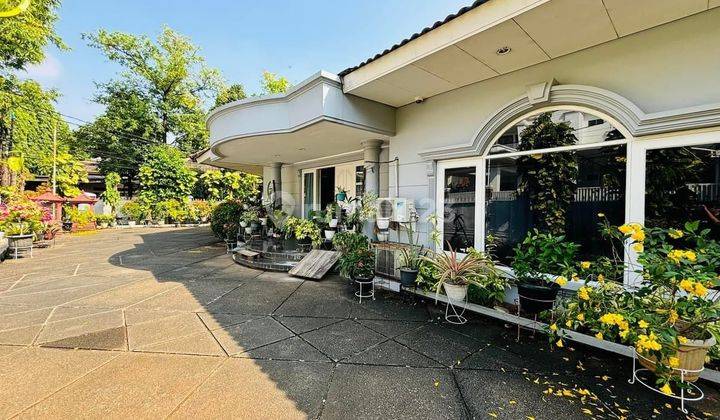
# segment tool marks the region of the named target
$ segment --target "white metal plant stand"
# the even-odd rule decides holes
[[[656,363],[633,350],[633,359],[632,378],[627,381],[633,385],[636,381],[652,391],[666,396],[672,398],[680,400],[681,404],[681,411],[685,414],[689,413],[685,408],[685,401],[689,402],[698,401],[704,398],[704,393],[699,387],[692,382],[685,381],[685,377],[689,374],[698,374],[704,370],[704,367],[698,370],[691,370],[672,368],[671,369],[679,373],[681,382],[680,391],[680,395],[669,395],[664,393],[654,386],[648,384],[637,374],[640,372],[646,372],[650,373],[650,370],[646,368],[637,369],[637,358],[641,358],[650,362]]]
[[[458,301],[453,299],[449,296],[447,296],[447,302],[445,314],[445,320],[449,323],[457,325],[465,324],[467,320],[464,314],[466,310],[467,298],[467,293],[462,301]],[[452,302],[454,301],[457,303],[461,303],[464,305],[457,306]],[[461,310],[458,313],[458,306]]]
[[[543,300],[531,298],[523,295],[518,295],[518,299],[515,299],[515,303],[517,308],[517,316],[521,318],[521,310],[522,312],[521,303],[521,298],[532,301],[541,303],[545,303],[554,304],[556,300]],[[520,342],[521,330],[522,328],[528,329],[532,331],[532,336],[535,336],[536,328],[529,328],[517,323],[517,337],[516,342]],[[536,312],[533,316],[533,320],[537,325],[538,321],[538,315]],[[554,323],[554,315],[551,310],[551,317],[550,324]]]
[[[374,278],[368,281],[364,281],[354,280],[358,285],[358,291],[354,295],[359,298],[359,303],[362,303],[362,298],[371,298],[375,301],[375,289]],[[364,295],[363,290],[366,285],[370,285],[370,291]]]

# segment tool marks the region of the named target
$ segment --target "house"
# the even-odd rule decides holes
[[[419,229],[426,244],[428,227],[424,217],[437,211],[445,245],[458,249],[493,247],[501,260],[509,258],[511,248],[537,223],[538,202],[522,187],[533,176],[527,162],[565,162],[576,169],[556,175],[573,185],[565,204],[550,203],[564,221],[569,238],[580,243],[586,256],[605,252],[596,227],[601,213],[613,223],[681,224],[695,218],[716,231],[719,224],[720,138],[720,0],[479,0],[357,65],[335,74],[319,71],[283,94],[249,98],[219,107],[209,114],[210,148],[197,158],[201,163],[262,174],[264,182],[282,193],[285,210],[301,217],[333,200],[336,187],[348,190],[350,195],[374,192],[380,196],[412,199],[421,217]],[[568,143],[530,149],[523,141],[523,131],[546,112],[553,122],[567,122],[575,138]]]

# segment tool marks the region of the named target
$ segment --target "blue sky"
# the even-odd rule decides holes
[[[241,0],[63,0],[57,30],[71,51],[49,50],[47,61],[28,70],[29,76],[39,80],[44,86],[58,89],[63,96],[57,105],[60,112],[89,121],[103,109],[91,101],[95,91],[94,82],[107,81],[117,74],[119,68],[105,59],[98,51],[87,46],[80,33],[95,31],[99,28],[149,35],[154,38],[164,23],[188,36],[200,47],[209,65],[220,69],[226,81],[243,83],[249,93],[259,90],[259,79],[263,69],[278,73],[297,83],[320,69],[336,73],[361,61],[472,2],[472,0],[301,0],[251,1]]]

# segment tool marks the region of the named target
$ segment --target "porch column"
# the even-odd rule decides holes
[[[271,165],[263,167],[263,201],[266,202],[273,198],[268,195],[269,188],[270,190],[274,180],[275,190],[274,198],[275,202],[274,205],[280,204],[282,188],[281,171],[282,163],[276,162]]]
[[[374,194],[379,195],[380,191],[379,175],[380,167],[379,163],[382,143],[382,140],[374,139],[372,140],[367,140],[361,143],[363,147],[364,165],[366,171],[365,182],[365,191],[374,193]]]

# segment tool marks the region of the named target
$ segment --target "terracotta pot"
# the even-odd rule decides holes
[[[443,283],[444,290],[448,298],[452,300],[457,302],[464,301],[467,295],[468,285],[455,285]]]
[[[708,350],[717,343],[715,339],[712,335],[709,339],[703,340],[688,340],[685,344],[680,344],[677,352],[675,355],[679,360],[679,366],[675,369],[681,369],[691,371],[698,371],[703,369]],[[652,372],[656,372],[656,358],[653,356],[648,357],[644,356],[638,358],[640,364]],[[695,382],[699,378],[700,372],[689,372],[684,375],[683,379],[687,382]],[[674,377],[680,378],[680,372],[676,370],[673,374]]]

